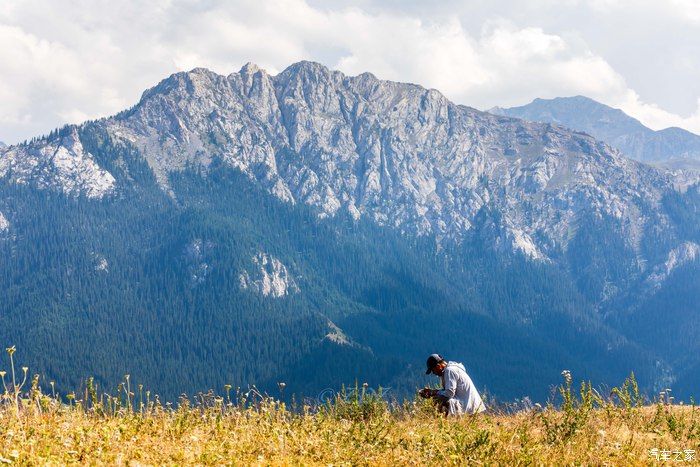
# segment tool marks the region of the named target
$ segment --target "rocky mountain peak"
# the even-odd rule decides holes
[[[138,105],[140,105],[152,98],[156,98],[177,93],[184,95],[196,96],[200,92],[211,85],[219,78],[224,78],[214,72],[206,68],[198,67],[189,71],[177,72],[164,79],[155,86],[147,90],[143,93]]]
[[[333,75],[338,75],[343,76],[342,72],[332,71],[323,64],[316,62],[304,60],[293,64],[284,69],[281,73],[277,75],[277,78],[284,81],[289,77],[296,76],[303,76],[313,78],[327,77]]]
[[[251,62],[248,62],[240,69],[239,74],[244,75],[252,75],[259,72],[262,72],[267,73],[257,65]]]
[[[363,216],[413,235],[434,235],[438,241],[461,241],[475,225],[478,214],[487,208],[501,217],[494,229],[494,244],[536,260],[544,260],[566,249],[572,231],[584,215],[606,216],[616,220],[627,242],[636,249],[644,232],[653,222],[663,222],[658,206],[665,191],[674,189],[665,176],[656,170],[622,157],[619,152],[587,135],[551,125],[492,115],[450,102],[440,92],[412,84],[382,81],[367,72],[351,78],[317,63],[304,61],[292,65],[274,77],[250,63],[238,72],[223,76],[202,68],[174,74],[146,92],[135,109],[99,123],[112,139],[133,145],[143,156],[166,191],[171,173],[192,165],[206,169],[214,158],[245,173],[282,201],[311,205],[321,218],[347,213],[356,219]],[[79,141],[70,144],[70,139],[60,145],[76,155]],[[53,142],[43,140],[34,147],[51,152]]]

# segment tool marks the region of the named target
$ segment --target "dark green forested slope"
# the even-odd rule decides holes
[[[172,400],[182,392],[254,384],[273,392],[280,381],[287,383],[287,392],[314,397],[323,390],[362,381],[390,388],[399,396],[429,381],[423,374],[424,356],[435,351],[465,363],[477,384],[503,399],[527,395],[542,401],[564,368],[599,383],[617,384],[632,370],[649,392],[675,374],[686,395],[697,391],[697,371],[695,329],[686,324],[698,311],[698,267],[681,268],[669,277],[658,292],[641,294],[643,278],[634,275],[634,253],[625,249],[608,218],[582,220],[566,251],[552,261],[534,262],[493,249],[499,213],[484,207],[471,231],[460,244],[443,242],[437,247],[434,237],[410,238],[368,222],[339,217],[321,220],[305,206],[281,203],[239,172],[214,161],[205,175],[192,168],[171,176],[169,193],[160,188],[138,150],[110,143],[98,125],[87,125],[80,131],[85,148],[118,179],[119,195],[101,200],[73,198],[0,180],[0,210],[11,219],[12,228],[0,237],[0,346],[17,345],[19,362],[59,384],[60,389],[76,388],[89,375],[103,385],[115,385],[125,375]],[[253,267],[252,258],[261,251],[285,263],[300,291],[280,298],[261,296],[240,287],[240,273]],[[696,188],[665,199],[681,238],[700,243],[699,196]],[[631,293],[612,303],[599,304],[610,282],[630,286]],[[645,238],[642,245],[648,257],[668,251],[660,238]],[[341,332],[346,337],[332,340],[327,335]]]
[[[410,241],[389,230],[344,219],[320,221],[303,207],[285,205],[265,194],[237,171],[214,166],[205,178],[191,170],[171,179],[175,200],[146,179],[109,200],[73,199],[16,185],[2,184],[3,211],[13,214],[13,238],[0,241],[0,342],[17,345],[22,363],[69,388],[80,384],[81,378],[93,375],[103,384],[116,384],[124,374],[172,399],[182,392],[254,383],[273,391],[278,380],[288,382],[289,391],[313,395],[325,388],[362,381],[391,388],[397,395],[425,382],[421,369],[426,352],[438,351],[466,363],[478,384],[504,399],[528,394],[542,400],[563,367],[598,381],[615,381],[634,368],[648,384],[654,377],[648,370],[653,357],[591,317],[588,303],[562,270],[513,258],[500,259],[476,239],[449,252],[437,253],[431,241]],[[261,297],[239,287],[239,274],[258,250],[277,256],[297,278],[300,293],[281,298]],[[350,343],[342,345],[327,339],[330,320],[346,333]],[[188,257],[188,246],[197,239],[205,245],[197,258]],[[200,262],[207,264],[207,272],[194,278]],[[108,261],[107,271],[96,269],[101,257]],[[128,175],[133,179],[141,173],[135,163]],[[615,350],[607,349],[611,340],[618,341]]]

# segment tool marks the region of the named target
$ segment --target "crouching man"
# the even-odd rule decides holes
[[[483,412],[486,408],[476,388],[467,373],[463,364],[444,360],[439,354],[431,354],[427,360],[427,369],[426,374],[432,373],[441,378],[442,386],[440,390],[424,388],[418,392],[423,398],[432,398],[439,402],[442,411],[447,415],[454,415],[473,414]]]

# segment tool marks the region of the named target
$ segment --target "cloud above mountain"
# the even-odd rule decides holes
[[[416,2],[318,2],[302,0],[254,1],[190,1],[162,0],[145,3],[129,0],[119,2],[75,0],[5,0],[0,9],[0,138],[10,143],[42,133],[62,124],[108,115],[136,103],[142,91],[172,72],[203,66],[225,74],[238,70],[243,63],[251,60],[274,74],[296,60],[311,59],[353,75],[369,70],[382,79],[410,81],[438,89],[454,101],[481,108],[522,104],[536,97],[583,94],[624,110],[654,129],[675,125],[700,133],[700,109],[684,100],[698,101],[700,88],[682,81],[700,74],[700,53],[693,55],[695,45],[678,40],[679,56],[667,56],[664,66],[675,71],[676,83],[662,73],[656,86],[639,80],[640,62],[653,61],[663,48],[638,50],[647,43],[634,38],[643,26],[614,28],[606,22],[597,25],[600,34],[590,32],[595,18],[613,18],[627,11],[629,22],[637,24],[642,18],[663,20],[647,33],[661,35],[667,30],[700,32],[700,13],[694,2],[683,0],[660,2],[635,2],[616,0],[506,2],[443,2],[439,6]],[[679,88],[691,93],[683,99],[663,101]],[[661,96],[645,90],[670,89]],[[591,18],[580,16],[585,10]]]

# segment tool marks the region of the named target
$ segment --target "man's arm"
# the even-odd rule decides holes
[[[444,388],[440,390],[435,393],[435,397],[443,402],[448,400],[454,397],[455,395],[457,384],[457,377],[455,373],[451,370],[445,369],[444,378]]]

